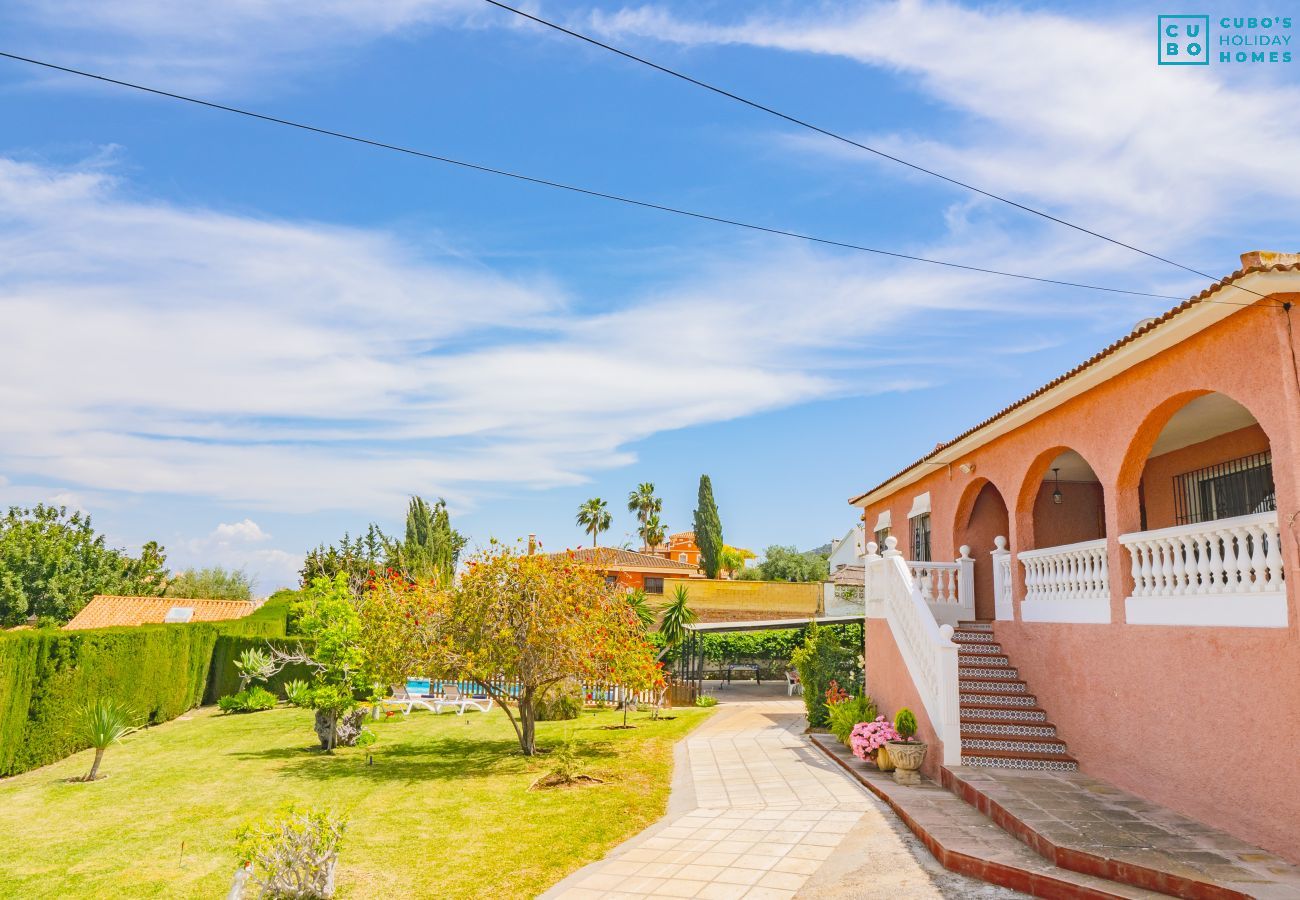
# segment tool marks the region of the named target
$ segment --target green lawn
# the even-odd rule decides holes
[[[616,712],[589,713],[574,722],[539,723],[539,744],[552,746],[570,733],[579,744],[584,770],[609,782],[603,786],[529,791],[531,783],[550,769],[546,757],[522,758],[504,713],[436,716],[424,711],[373,724],[381,740],[370,748],[341,750],[331,757],[314,750],[310,711],[286,709],[229,717],[207,710],[130,737],[107,753],[102,771],[110,777],[90,785],[65,781],[88,770],[90,752],[0,782],[0,897],[221,897],[234,872],[233,833],[238,824],[291,803],[329,807],[350,817],[337,876],[340,897],[524,897],[536,894],[655,820],[665,807],[671,774],[672,744],[703,719],[708,710],[673,709],[671,721],[650,721],[646,712],[632,715],[633,730],[607,730],[622,717]]]

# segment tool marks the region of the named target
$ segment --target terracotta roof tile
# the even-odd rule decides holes
[[[63,627],[67,630],[78,630],[119,626],[134,626],[163,623],[169,611],[175,607],[189,608],[193,611],[189,621],[198,622],[222,621],[241,618],[250,614],[257,608],[257,604],[247,601],[158,597],[135,597],[104,595],[97,595]]]
[[[596,548],[580,548],[550,555],[558,557],[571,555],[579,561],[593,564],[606,569],[651,569],[665,571],[694,573],[698,570],[696,566],[657,556],[621,548],[598,547]]]
[[[1300,263],[1275,265],[1251,265],[1239,269],[1157,317],[1151,319],[1073,368],[948,441],[937,444],[929,453],[885,479],[874,487],[850,499],[849,503],[854,504],[903,475],[924,464],[946,448],[983,429],[1011,412],[1086,370],[1138,338],[1152,331],[1171,319],[1198,304],[1209,299],[1212,295],[1247,275],[1262,272],[1300,271]]]

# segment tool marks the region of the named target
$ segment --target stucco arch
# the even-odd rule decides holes
[[[976,618],[990,620],[996,617],[993,564],[991,554],[998,536],[1007,537],[1009,530],[1010,512],[1004,496],[995,483],[986,477],[974,478],[965,488],[956,507],[952,532],[956,546],[968,545],[974,562],[974,606]]]
[[[1044,480],[1054,461],[1063,454],[1072,452],[1078,455],[1092,472],[1097,481],[1100,496],[1098,500],[1102,515],[1102,528],[1104,532],[1104,510],[1109,501],[1109,493],[1098,475],[1098,469],[1094,462],[1074,447],[1066,444],[1059,444],[1039,452],[1027,467],[1016,495],[1012,513],[1018,545],[1015,549],[1021,551],[1059,543],[1067,543],[1072,541],[1050,541],[1044,544],[1035,520],[1035,509]]]

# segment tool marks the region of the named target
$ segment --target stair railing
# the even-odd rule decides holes
[[[883,554],[875,542],[869,543],[864,572],[864,591],[867,617],[886,620],[927,714],[942,744],[942,764],[959,765],[961,760],[960,713],[958,682],[958,647],[952,640],[953,625],[938,622],[910,565],[896,548],[897,538],[889,536]],[[873,664],[867,660],[868,673]]]

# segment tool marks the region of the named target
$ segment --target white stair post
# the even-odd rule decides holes
[[[970,546],[963,545],[959,548],[960,556],[956,561],[958,565],[957,598],[961,613],[965,620],[973,620],[975,616],[975,609],[974,560],[970,555]]]
[[[995,539],[995,549],[990,552],[993,568],[994,597],[995,601],[995,618],[999,620],[1010,620],[1014,618],[1012,598],[1011,554],[1007,547],[1007,537],[998,535]]]

